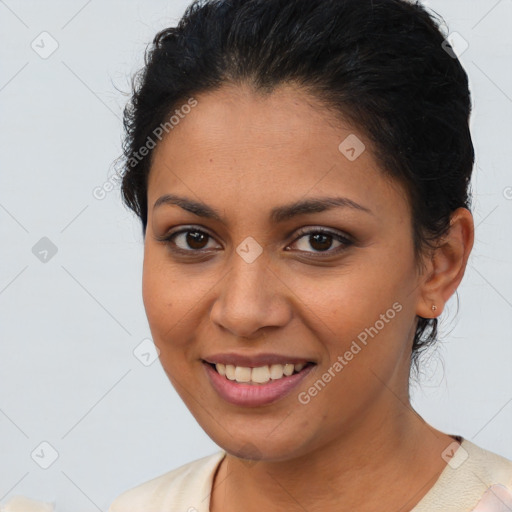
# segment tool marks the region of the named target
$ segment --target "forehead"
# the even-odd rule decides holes
[[[198,104],[171,133],[186,131],[189,142],[201,145],[216,142],[228,131],[233,135],[233,139],[224,140],[232,145],[246,140],[249,135],[253,142],[269,145],[292,142],[294,137],[312,135],[315,129],[322,129],[329,125],[332,129],[348,124],[339,116],[334,116],[319,100],[302,89],[291,84],[280,86],[270,93],[257,92],[248,85],[239,85],[227,84],[216,90],[195,95]]]
[[[158,155],[163,147],[168,149],[166,157],[172,153],[176,158],[201,156],[207,151],[211,154],[242,155],[248,158],[254,156],[249,150],[260,148],[299,153],[304,150],[318,149],[319,145],[337,148],[341,134],[339,128],[346,130],[349,125],[340,116],[336,117],[315,98],[296,86],[284,85],[269,93],[256,92],[247,85],[237,86],[230,84],[215,90],[193,96],[198,104],[180,119],[173,117],[178,122],[169,132],[155,150]]]
[[[194,96],[198,104],[186,114],[154,150],[153,162],[148,184],[148,200],[150,209],[159,194],[179,191],[205,198],[213,193],[214,198],[241,202],[273,197],[280,203],[279,197],[297,198],[304,195],[330,192],[334,189],[344,195],[352,194],[356,201],[365,197],[374,202],[377,210],[385,208],[385,198],[395,202],[397,193],[405,199],[402,189],[384,174],[373,157],[370,143],[364,133],[352,126],[340,116],[336,116],[315,98],[294,85],[280,87],[270,94],[255,93],[252,89],[230,85],[216,90]],[[354,153],[344,153],[347,144],[355,147],[357,159],[348,158]]]

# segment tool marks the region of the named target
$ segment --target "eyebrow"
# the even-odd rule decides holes
[[[368,208],[346,197],[317,197],[304,200],[300,200],[289,204],[273,208],[270,213],[270,220],[275,223],[283,222],[297,216],[306,214],[323,212],[338,207],[343,207],[358,210],[373,215],[375,214]],[[157,199],[153,206],[153,210],[163,205],[176,205],[189,212],[201,217],[215,220],[225,224],[226,223],[219,212],[207,204],[171,194],[166,194]]]

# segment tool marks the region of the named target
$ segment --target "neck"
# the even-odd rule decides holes
[[[219,467],[214,483],[210,510],[228,512],[236,510],[264,510],[271,512],[283,510],[334,511],[354,509],[360,512],[375,512],[384,510],[409,511],[415,506],[433,485],[446,465],[440,454],[454,439],[434,429],[415,413],[408,403],[403,403],[390,393],[390,401],[377,410],[372,411],[373,418],[381,418],[375,421],[368,417],[349,427],[339,436],[327,443],[292,459],[281,461],[260,460],[248,462],[227,454]]]

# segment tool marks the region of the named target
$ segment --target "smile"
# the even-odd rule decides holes
[[[229,364],[218,363],[214,364],[202,361],[212,386],[220,397],[229,403],[240,406],[251,407],[265,405],[281,399],[290,393],[309,373],[315,365],[314,363],[298,363],[274,364],[255,367],[236,366]]]
[[[265,384],[271,380],[274,381],[290,376],[301,371],[306,365],[305,363],[293,364],[292,363],[267,365],[254,368],[231,365],[226,365],[219,363],[215,365],[216,371],[221,375],[232,381],[240,383],[246,383],[260,385]]]

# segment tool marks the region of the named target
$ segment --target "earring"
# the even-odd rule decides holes
[[[432,311],[436,311],[437,310],[437,306],[436,305],[432,305]]]

